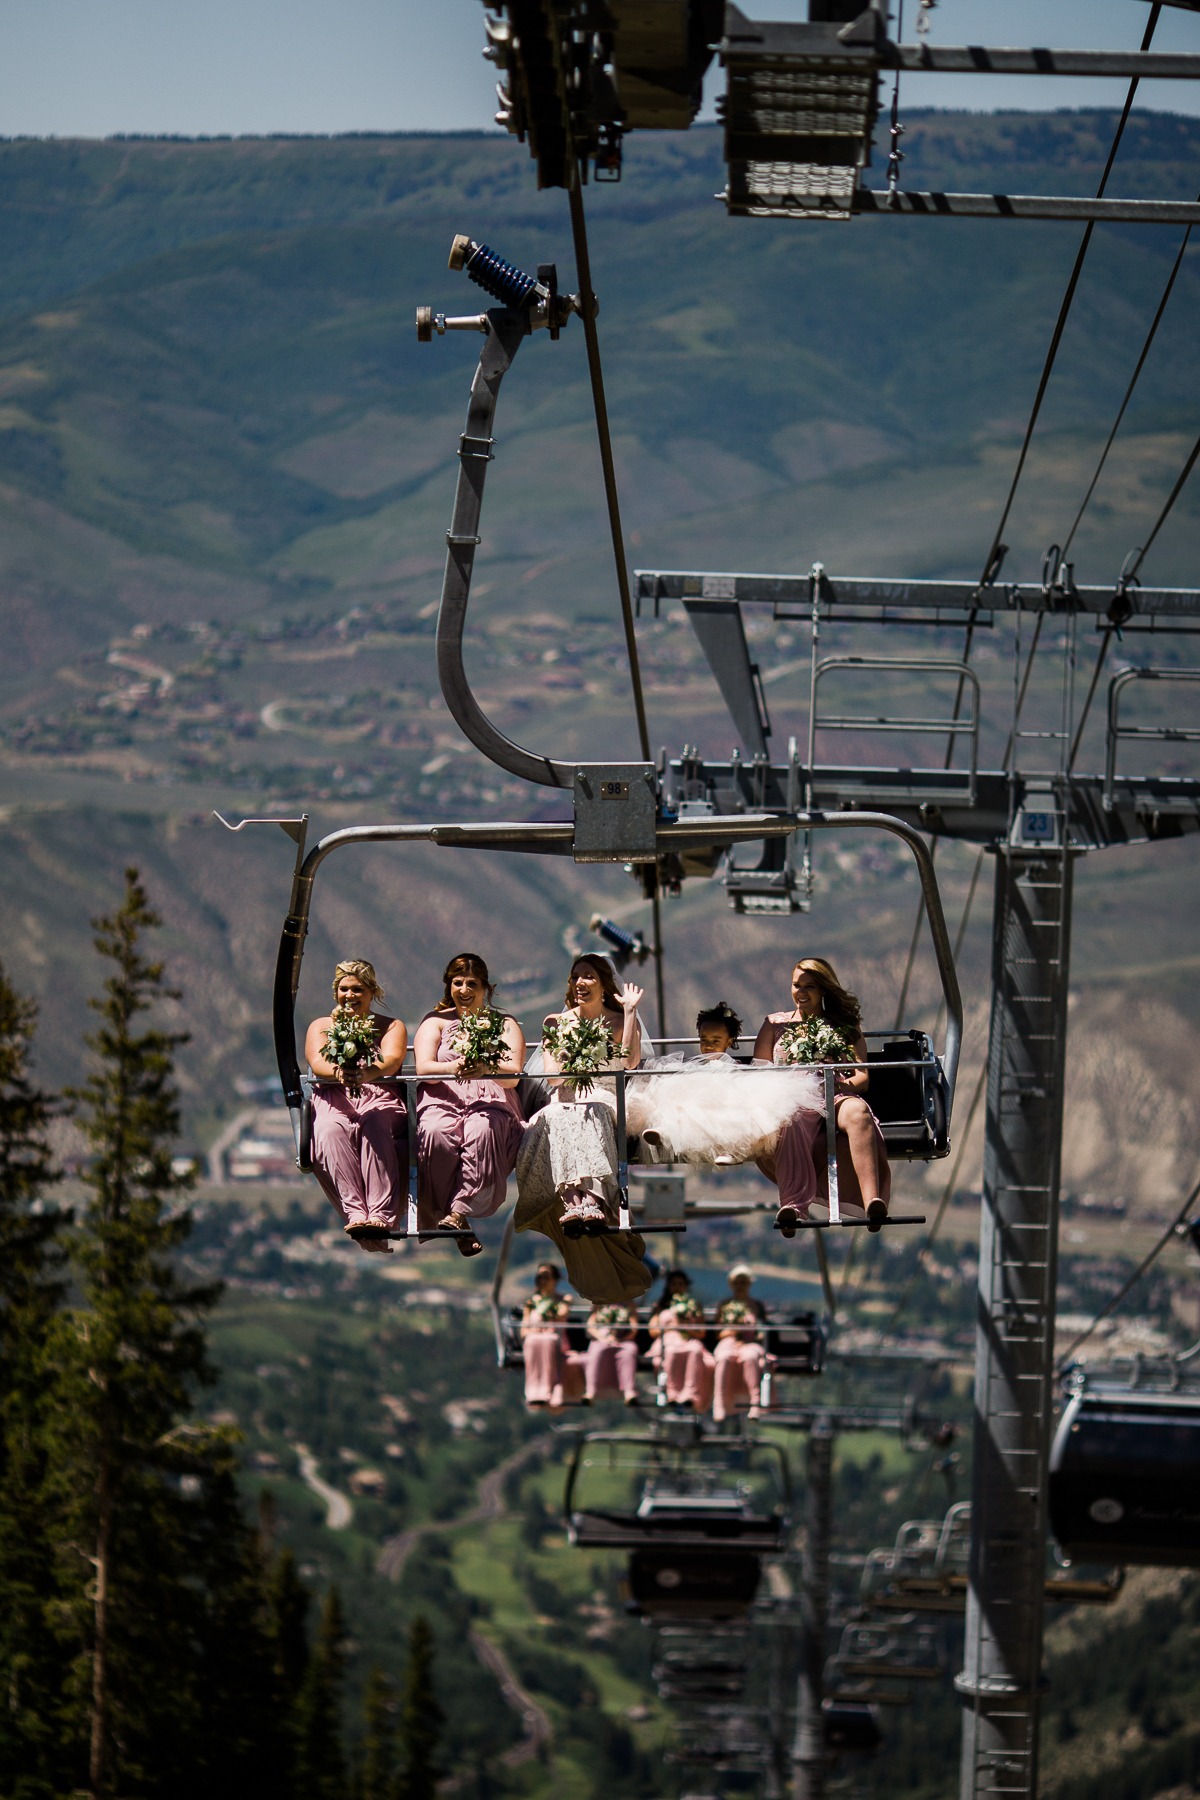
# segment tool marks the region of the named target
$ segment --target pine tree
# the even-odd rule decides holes
[[[305,1800],[345,1800],[346,1768],[341,1723],[341,1703],[346,1654],[345,1646],[346,1628],[339,1592],[335,1586],[328,1589],[296,1707],[296,1755],[293,1778],[294,1791]]]
[[[42,1407],[40,1361],[48,1327],[62,1296],[60,1235],[65,1215],[44,1204],[43,1193],[57,1177],[47,1135],[53,1108],[48,1096],[34,1086],[27,1071],[37,1009],[17,992],[0,966],[0,1690],[7,1700],[0,1712],[0,1791],[10,1795],[47,1791],[54,1728],[44,1702],[59,1684],[60,1659],[44,1619],[43,1600],[51,1581],[52,1555],[39,1496],[45,1470],[38,1430]]]
[[[391,1681],[379,1666],[375,1664],[369,1673],[364,1696],[364,1717],[365,1729],[358,1778],[359,1800],[392,1800],[396,1769],[396,1701]]]
[[[93,1157],[85,1179],[91,1192],[73,1246],[79,1303],[61,1311],[49,1334],[44,1374],[49,1403],[44,1439],[50,1464],[44,1500],[56,1534],[58,1588],[50,1611],[70,1660],[59,1720],[64,1759],[60,1791],[82,1788],[94,1800],[110,1795],[187,1797],[222,1788],[224,1797],[266,1790],[272,1747],[270,1712],[258,1703],[270,1682],[262,1558],[238,1507],[233,1446],[226,1435],[189,1419],[196,1389],[209,1378],[203,1321],[219,1290],[185,1284],[175,1265],[191,1219],[173,1204],[186,1181],[173,1171],[171,1158],[178,1117],[172,1058],[183,1037],[141,1020],[170,995],[161,966],[142,954],[142,934],[159,923],[135,870],[128,870],[122,907],[96,924],[96,946],[114,967],[97,1002],[101,1026],[88,1040],[94,1070],[76,1096]]]
[[[423,1615],[417,1615],[412,1624],[403,1685],[400,1725],[401,1770],[395,1788],[396,1800],[435,1800],[439,1772],[436,1759],[444,1722],[444,1714],[437,1701],[433,1678],[434,1643],[431,1628]]]

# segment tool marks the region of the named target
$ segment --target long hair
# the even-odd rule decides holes
[[[822,992],[822,1014],[834,1028],[846,1034],[854,1041],[862,1034],[861,1004],[856,996],[842,986],[831,964],[823,958],[803,958],[794,963],[792,973],[799,969],[814,977]]]
[[[464,951],[451,958],[443,973],[444,994],[435,1011],[439,1013],[457,1012],[451,993],[451,982],[456,975],[473,975],[483,983],[490,1004],[494,994],[494,986],[491,982],[487,964],[478,954]]]
[[[583,953],[573,959],[564,999],[564,1010],[574,1006],[573,980],[576,969],[582,964],[589,966],[597,975],[601,983],[604,1006],[614,1011],[621,1011],[612,964],[606,956],[596,953]]]
[[[743,1026],[743,1021],[723,999],[711,1007],[701,1010],[696,1016],[696,1027],[697,1031],[707,1025],[716,1026],[724,1029],[729,1033],[731,1040],[731,1048],[737,1045]]]
[[[344,959],[335,965],[332,984],[335,1004],[338,984],[342,978],[348,976],[358,980],[369,989],[373,998],[377,1000],[384,1000],[385,996],[372,963],[363,959]]]

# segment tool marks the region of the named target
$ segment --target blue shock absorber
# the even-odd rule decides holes
[[[525,306],[537,286],[536,280],[495,253],[488,246],[471,241],[462,265],[470,279],[503,304],[513,308]]]

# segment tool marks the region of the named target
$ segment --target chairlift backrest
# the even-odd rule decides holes
[[[883,1042],[872,1044],[868,1036],[868,1061],[870,1072],[868,1096],[892,1160],[927,1160],[945,1156],[949,1151],[947,1082],[927,1033],[912,1029],[902,1037],[890,1034]]]
[[[650,1618],[730,1618],[742,1616],[754,1601],[762,1574],[759,1556],[736,1551],[679,1552],[668,1548],[635,1550],[630,1558],[628,1577],[631,1609]]]

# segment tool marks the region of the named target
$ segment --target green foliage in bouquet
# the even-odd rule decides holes
[[[744,1301],[729,1299],[720,1304],[717,1314],[717,1321],[721,1326],[753,1327],[757,1328],[760,1322],[754,1308]]]
[[[790,1064],[846,1063],[855,1061],[852,1046],[845,1035],[823,1019],[801,1020],[787,1026],[780,1038],[784,1061]]]
[[[578,1094],[583,1098],[591,1091],[597,1073],[613,1060],[627,1055],[625,1047],[617,1043],[609,1026],[603,1020],[578,1017],[565,1022],[561,1018],[547,1023],[543,1029],[543,1046],[551,1052],[561,1072],[571,1078]]]
[[[691,1294],[675,1294],[670,1301],[670,1308],[680,1322],[690,1324],[701,1324],[705,1323],[703,1305]]]
[[[360,1016],[347,1007],[336,1007],[332,1014],[322,1047],[323,1057],[340,1071],[347,1086],[355,1089],[375,1065],[379,1025],[373,1015]]]
[[[530,1316],[541,1322],[557,1322],[565,1320],[569,1317],[569,1303],[563,1296],[538,1294],[533,1297],[530,1308]]]
[[[463,1015],[455,1031],[454,1046],[462,1060],[464,1075],[493,1071],[509,1058],[510,1052],[504,1034],[505,1016],[495,1008],[486,1006]]]
[[[595,1323],[604,1327],[622,1329],[631,1328],[633,1321],[629,1309],[620,1303],[613,1303],[602,1307],[595,1313]]]

